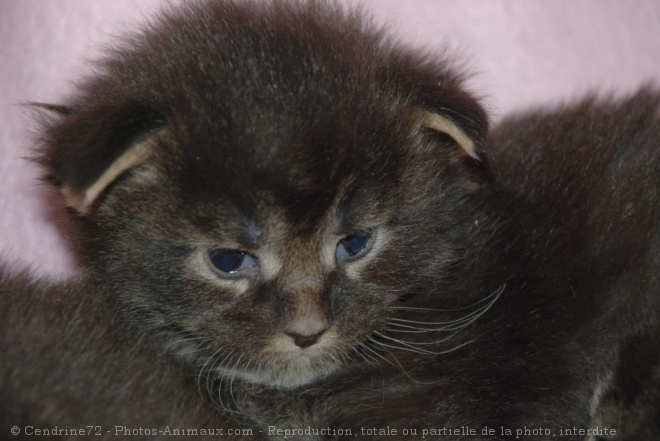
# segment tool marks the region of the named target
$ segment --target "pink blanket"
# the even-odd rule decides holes
[[[552,103],[578,96],[590,90],[625,93],[648,81],[660,87],[660,2],[653,0],[626,2],[615,0],[528,0],[366,0],[362,1],[344,0],[351,4],[361,4],[404,39],[418,45],[444,48],[474,74],[470,82],[471,89],[483,98],[495,121],[504,113],[534,104]],[[33,126],[22,102],[35,101],[56,103],[72,89],[73,83],[86,69],[86,60],[98,53],[99,47],[111,41],[113,36],[134,28],[161,6],[158,1],[108,0],[90,2],[86,0],[62,0],[47,2],[36,0],[13,1],[3,0],[0,6],[0,260],[28,264],[61,276],[72,271],[74,262],[66,246],[65,233],[58,219],[63,214],[55,196],[37,182],[38,170],[22,158],[29,155]]]

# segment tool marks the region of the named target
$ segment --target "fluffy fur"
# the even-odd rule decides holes
[[[71,208],[73,242],[85,266],[83,278],[56,285],[3,271],[0,347],[4,355],[0,364],[3,425],[76,425],[218,425],[253,429],[252,439],[281,437],[267,428],[334,427],[360,434],[362,428],[423,428],[461,427],[494,428],[503,440],[502,430],[607,426],[619,430],[617,439],[655,439],[658,435],[658,351],[660,300],[660,151],[659,94],[646,89],[627,99],[587,99],[576,105],[513,116],[489,134],[486,114],[445,60],[398,45],[356,13],[320,2],[216,2],[191,4],[165,14],[145,31],[127,38],[106,56],[65,106],[48,106],[39,159]],[[209,250],[237,250],[255,260],[245,272],[228,274],[213,265]],[[371,237],[363,254],[347,259],[335,250],[356,234]],[[343,438],[332,434],[308,439]]]

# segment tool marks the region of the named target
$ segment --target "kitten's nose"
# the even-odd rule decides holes
[[[289,332],[285,332],[285,334],[292,338],[296,345],[303,349],[307,348],[315,344],[321,336],[325,333],[327,329],[324,329],[319,332],[310,335],[306,335]]]
[[[308,282],[303,283],[299,282],[288,289],[286,301],[286,305],[285,314],[281,330],[284,334],[291,338],[295,344],[302,349],[307,348],[317,343],[319,339],[330,327],[330,323],[322,297],[322,291],[317,283]]]

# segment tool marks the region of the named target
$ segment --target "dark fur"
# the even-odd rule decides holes
[[[657,92],[645,90],[626,100],[586,100],[573,106],[510,117],[489,136],[486,115],[445,61],[398,45],[359,16],[322,3],[252,3],[220,1],[168,13],[142,34],[130,37],[98,64],[97,72],[82,83],[79,92],[44,127],[40,160],[53,184],[83,192],[125,151],[146,138],[154,141],[152,156],[113,182],[85,215],[73,213],[74,244],[85,265],[84,278],[58,285],[30,281],[28,277],[3,275],[0,343],[3,434],[10,425],[205,426],[256,428],[256,437],[265,436],[269,425],[280,427],[397,428],[400,434],[406,428],[491,427],[501,440],[500,429],[609,426],[620,431],[616,439],[652,440],[658,438],[658,351],[660,300],[660,129]],[[199,250],[234,242],[259,256],[263,249],[275,250],[282,266],[274,278],[260,277],[238,296],[189,263]],[[262,349],[286,330],[302,310],[325,317],[337,338],[300,369],[285,355],[268,360]],[[349,276],[351,262],[328,269],[320,264],[324,241],[369,227],[381,234],[358,277]],[[448,136],[423,128],[417,109],[438,113],[453,121],[476,142],[479,161],[465,156]],[[261,362],[262,385],[244,379]],[[191,337],[195,352],[182,356]],[[410,333],[418,326],[436,331]],[[435,324],[464,319],[449,327]]]
[[[197,380],[162,355],[162,348],[155,348],[148,340],[137,338],[125,329],[126,325],[111,314],[92,286],[80,278],[60,283],[33,282],[28,274],[13,275],[9,278],[3,274],[1,281],[0,314],[3,330],[0,336],[2,382],[0,412],[0,439],[160,439],[152,436],[125,436],[123,425],[128,429],[201,428],[251,428],[248,423],[228,422],[222,415],[212,412],[198,390]],[[84,429],[89,431],[87,436],[37,437],[20,436],[10,437],[10,428],[32,426],[38,429]],[[118,436],[115,426],[122,426]],[[96,436],[100,426],[102,436]]]

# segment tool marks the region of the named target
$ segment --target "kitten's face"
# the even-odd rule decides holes
[[[171,128],[154,135],[154,155],[119,180],[87,218],[95,224],[96,257],[91,257],[104,284],[109,284],[121,304],[136,308],[136,319],[171,334],[171,350],[225,377],[235,377],[254,382],[287,387],[306,384],[338,369],[348,357],[388,322],[391,307],[425,278],[424,274],[440,267],[427,253],[439,258],[451,252],[442,245],[425,245],[429,237],[441,233],[430,226],[413,225],[422,219],[439,214],[429,197],[444,190],[431,180],[441,164],[430,157],[410,152],[415,130],[413,123],[399,134],[383,125],[378,141],[353,134],[347,139],[304,139],[302,130],[267,128],[268,137],[242,141],[244,130],[210,136],[205,149]],[[345,131],[341,121],[333,121],[339,132]],[[231,155],[233,166],[225,165]]]
[[[98,77],[91,78],[66,115],[48,129],[46,161],[69,203],[81,212],[79,248],[94,275],[127,321],[167,336],[168,348],[198,370],[202,367],[222,377],[281,387],[306,385],[337,370],[386,325],[398,301],[411,295],[434,295],[433,286],[456,257],[461,238],[456,214],[474,187],[463,167],[475,155],[473,139],[486,125],[480,108],[441,66],[415,65],[407,52],[393,50],[353,19],[323,16],[329,12],[318,6],[276,7],[261,18],[248,8],[223,10],[223,2],[214,4],[220,17],[235,15],[232,20],[192,11],[167,21],[132,48],[114,55]]]

